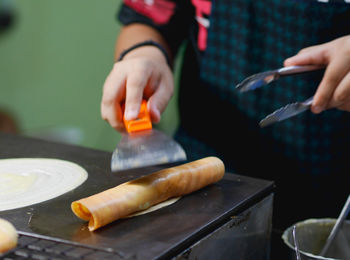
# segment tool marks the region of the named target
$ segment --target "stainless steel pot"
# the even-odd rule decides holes
[[[299,244],[300,252],[302,260],[310,260],[321,259],[325,260],[344,259],[350,259],[350,221],[344,221],[343,225],[338,234],[335,238],[325,257],[320,256],[319,254],[323,247],[331,230],[337,219],[326,218],[324,219],[309,219],[296,223],[296,234]],[[284,231],[282,238],[285,244],[289,249],[289,259],[296,259],[292,232],[294,224]]]

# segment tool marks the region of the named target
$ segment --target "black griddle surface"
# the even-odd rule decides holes
[[[230,173],[226,173],[223,179],[217,183],[185,196],[174,204],[154,212],[133,218],[118,220],[93,232],[88,231],[87,224],[76,217],[72,212],[70,206],[71,202],[86,197],[143,175],[159,170],[162,167],[151,167],[126,171],[119,173],[112,173],[110,169],[111,153],[72,145],[52,142],[20,136],[0,133],[0,159],[9,158],[53,158],[67,160],[78,164],[87,170],[89,177],[82,185],[70,192],[48,201],[22,208],[0,212],[0,217],[8,220],[15,226],[17,230],[21,231],[74,242],[107,250],[112,250],[123,256],[132,256],[138,259],[162,259],[175,256],[185,249],[229,220],[233,216],[256,203],[272,192],[274,182]]]

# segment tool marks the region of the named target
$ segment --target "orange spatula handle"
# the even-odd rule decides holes
[[[131,133],[144,130],[151,129],[152,129],[152,124],[151,120],[150,115],[147,109],[147,102],[146,100],[142,100],[140,111],[137,119],[133,120],[126,120],[124,116],[123,118],[124,124],[126,129],[128,133]]]

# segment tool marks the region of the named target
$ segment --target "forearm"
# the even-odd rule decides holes
[[[142,42],[150,40],[154,41],[160,44],[164,47],[168,54],[168,55],[172,61],[172,54],[168,44],[162,35],[158,31],[151,27],[147,25],[135,23],[133,24],[127,25],[122,28],[118,36],[115,47],[115,61],[117,61],[120,55],[123,51],[136,44]],[[129,57],[133,55],[133,53],[142,53],[142,49],[151,47],[149,46],[145,46],[136,49],[126,55]],[[152,47],[155,49],[157,48]]]

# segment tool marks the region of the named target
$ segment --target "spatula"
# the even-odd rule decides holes
[[[122,134],[122,137],[112,155],[111,164],[111,169],[113,172],[156,165],[185,161],[187,158],[184,149],[173,139],[160,131],[153,128],[149,113],[147,109],[147,104],[146,100],[142,100],[140,112],[137,119],[128,121],[124,117],[124,124],[127,132]]]

